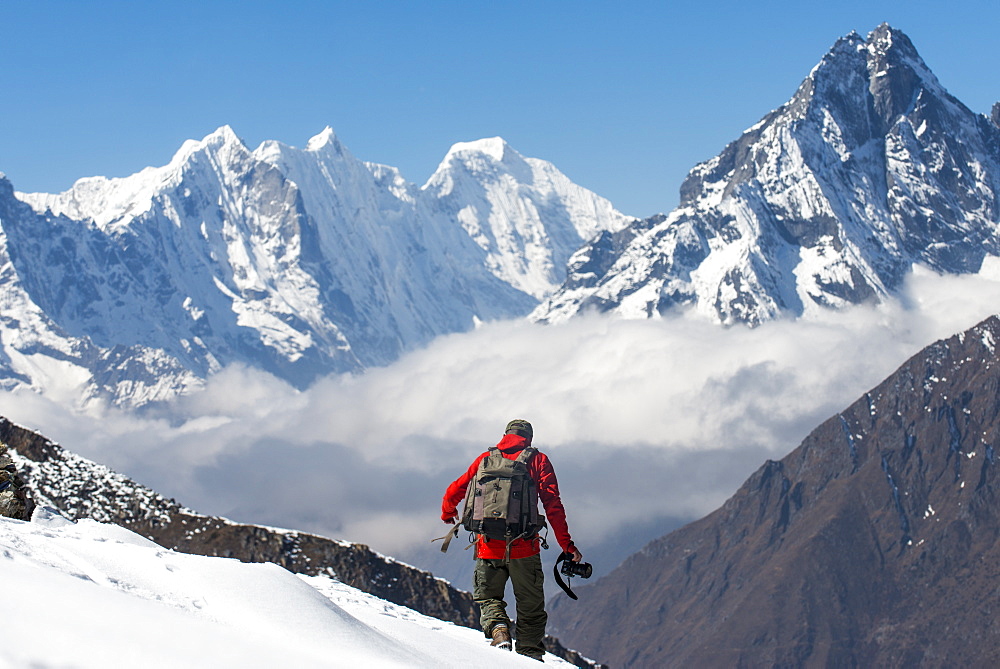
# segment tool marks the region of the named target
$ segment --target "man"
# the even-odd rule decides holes
[[[481,626],[487,637],[492,639],[492,645],[511,650],[510,622],[503,597],[507,581],[511,579],[516,603],[517,653],[542,661],[544,651],[543,640],[547,618],[544,607],[543,576],[540,554],[540,539],[537,535],[508,542],[478,534],[476,538],[476,564],[474,576],[474,598],[481,608]],[[534,451],[527,463],[529,477],[535,484],[550,527],[560,547],[577,562],[582,561],[582,554],[574,545],[568,530],[565,511],[561,501],[555,473],[549,460],[542,452]],[[442,502],[442,520],[447,523],[456,523],[458,505],[466,496],[469,485],[473,483],[481,462],[491,454],[488,450],[475,459],[467,471],[449,486]],[[528,420],[516,419],[508,423],[503,437],[496,447],[505,459],[516,460],[531,443],[534,431]]]

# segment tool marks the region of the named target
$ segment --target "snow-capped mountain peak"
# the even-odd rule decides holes
[[[683,304],[723,323],[759,323],[783,314],[802,315],[823,308],[881,299],[894,290],[915,263],[943,272],[977,272],[985,254],[1000,254],[1000,132],[985,116],[973,114],[943,88],[904,34],[883,23],[864,40],[854,32],[837,41],[788,102],[764,117],[714,158],[694,167],[681,187],[681,204],[669,216],[638,222],[619,233],[604,232],[572,256],[567,282],[532,314],[537,321],[561,321],[589,308],[634,317],[651,317]]]
[[[90,220],[100,227],[125,224],[150,210],[153,198],[165,189],[177,186],[183,178],[184,171],[202,162],[205,168],[217,170],[237,159],[244,159],[250,152],[242,141],[229,126],[225,124],[201,140],[186,140],[166,165],[159,167],[147,167],[135,174],[125,177],[110,178],[102,176],[88,177],[77,180],[69,190],[58,194],[36,193],[17,193],[18,198],[28,203],[39,212],[47,212],[76,220]]]
[[[306,151],[318,151],[327,145],[337,141],[335,133],[332,127],[328,125],[319,133],[308,140],[306,147]]]
[[[479,155],[483,155],[497,162],[503,162],[508,153],[513,152],[511,157],[523,159],[517,152],[513,150],[502,137],[492,137],[473,141],[456,143],[450,149],[443,162],[446,163],[454,157],[463,156],[469,157]]]
[[[608,201],[574,184],[549,162],[522,156],[498,136],[454,145],[422,190],[433,196],[486,255],[486,265],[495,276],[537,299],[542,299],[553,291],[563,279],[565,263],[582,242],[602,230],[621,229],[630,219],[614,210]]]

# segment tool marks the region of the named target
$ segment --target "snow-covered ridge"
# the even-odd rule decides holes
[[[82,221],[89,219],[102,228],[115,221],[133,218],[149,211],[154,196],[163,189],[178,185],[184,166],[197,154],[209,150],[217,151],[224,148],[230,153],[248,150],[232,129],[227,125],[221,127],[200,141],[186,140],[167,165],[160,167],[148,167],[133,175],[119,178],[109,178],[101,176],[87,177],[77,180],[69,190],[58,194],[17,192],[16,196],[42,214],[47,211],[55,215]]]
[[[637,222],[618,233],[604,230],[572,256],[567,281],[532,314],[534,321],[559,322],[587,310],[609,311],[631,318],[650,318],[683,304],[720,323],[756,323],[783,316],[807,316],[822,309],[884,299],[899,287],[914,264],[945,273],[977,273],[986,257],[1000,255],[1000,130],[984,116],[972,113],[944,89],[904,34],[883,23],[865,39],[854,33],[841,38],[804,80],[792,99],[755,124],[714,158],[694,167],[681,188],[681,204],[666,217]]]
[[[457,622],[471,622],[464,610],[472,608],[457,600],[468,599],[467,593],[456,591],[443,579],[358,544],[290,529],[236,523],[221,517],[209,516],[187,508],[109,468],[65,449],[36,433],[0,417],[0,441],[26,481],[37,504],[55,509],[68,518],[119,524],[173,549],[199,554],[222,554],[247,561],[274,561],[296,572],[328,575],[365,583],[377,594]]]
[[[109,666],[246,668],[275,666],[326,667],[465,667],[472,665],[504,667],[538,666],[535,661],[490,647],[480,632],[431,618],[363,593],[327,577],[298,577],[274,564],[248,564],[229,559],[188,555],[167,550],[119,526],[87,520],[71,522],[50,509],[38,509],[31,524],[0,517],[0,574],[8,600],[17,602],[18,613],[4,624],[8,637],[18,642],[8,645],[0,662],[14,666],[105,667]],[[557,666],[573,666],[550,654],[544,660]]]
[[[267,140],[251,151],[227,125],[199,141],[186,141],[168,164],[122,178],[88,177],[61,194],[15,194],[9,182],[0,181],[0,245],[11,261],[0,281],[0,322],[18,323],[17,336],[3,337],[0,371],[7,384],[53,393],[52,378],[73,378],[84,399],[137,405],[168,398],[229,364],[245,364],[274,374],[301,388],[323,375],[386,364],[439,335],[471,329],[476,322],[523,316],[561,283],[566,259],[586,238],[601,230],[622,228],[629,220],[602,198],[573,184],[548,162],[521,156],[499,138],[457,145],[424,187],[407,182],[397,169],[355,159],[329,126],[309,140],[304,150]],[[59,350],[58,363],[28,364],[27,355],[51,357]],[[44,365],[61,367],[59,374],[41,374]]]

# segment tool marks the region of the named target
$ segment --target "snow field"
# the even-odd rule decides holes
[[[508,667],[539,666],[534,661],[489,647],[480,632],[437,620],[366,594],[325,577],[299,577],[274,564],[245,564],[233,559],[189,555],[167,550],[119,526],[82,519],[74,524],[48,509],[39,509],[31,524],[0,517],[0,583],[4,583],[4,600],[12,603],[5,620],[5,637],[16,642],[6,644],[0,667],[241,667],[464,667],[473,666]],[[560,666],[572,666],[550,654],[545,660]]]

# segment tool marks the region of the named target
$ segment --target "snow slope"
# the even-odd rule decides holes
[[[365,594],[326,577],[298,577],[274,564],[249,564],[230,559],[188,555],[169,551],[121,527],[88,520],[71,522],[48,509],[38,509],[31,524],[0,517],[0,574],[5,601],[18,603],[4,621],[5,643],[0,667],[202,667],[246,669],[256,667],[538,667],[537,662],[489,647],[481,632],[433,619]],[[545,663],[573,666],[547,654]]]

